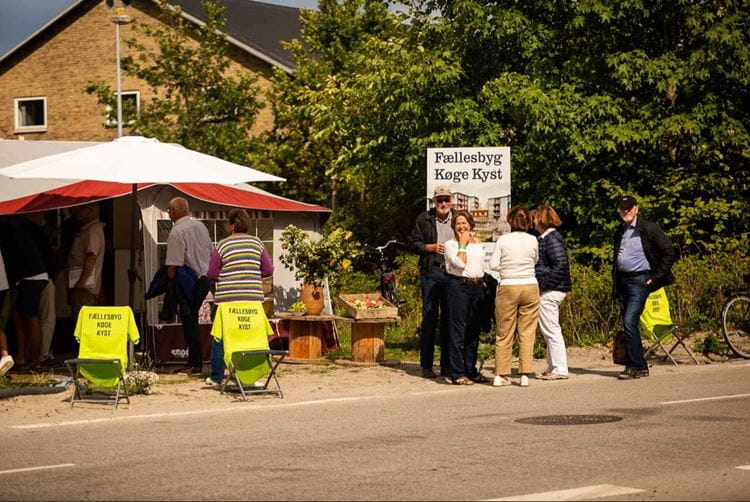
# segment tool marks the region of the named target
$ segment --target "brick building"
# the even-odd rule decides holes
[[[0,139],[102,141],[116,137],[116,118],[107,120],[105,106],[99,104],[96,96],[85,93],[83,89],[90,82],[106,82],[115,90],[115,28],[110,11],[103,0],[48,0],[48,12],[29,17],[30,3],[13,2],[0,6],[0,32]],[[299,10],[247,0],[221,0],[227,10],[226,37],[230,44],[231,73],[251,71],[258,75],[258,86],[263,89],[271,85],[269,79],[273,66],[292,73],[294,64],[290,54],[281,45],[281,41],[299,37]],[[136,22],[154,25],[160,24],[158,5],[150,0],[138,0],[126,11]],[[133,100],[137,106],[151,97],[151,93],[144,81],[122,75],[123,100]],[[199,24],[204,16],[199,0],[175,0],[170,3],[182,5],[184,18]],[[274,121],[271,112],[266,106],[259,114],[252,133],[268,130]],[[132,25],[121,25],[121,42],[133,36]],[[121,43],[122,56],[128,55],[128,48]]]

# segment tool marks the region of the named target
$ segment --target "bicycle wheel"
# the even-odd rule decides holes
[[[725,340],[731,351],[738,356],[746,359],[750,358],[750,296],[743,294],[738,294],[731,297],[726,301],[722,311],[723,332]]]
[[[399,300],[396,291],[396,286],[392,280],[388,282],[384,282],[381,289],[381,293],[383,297],[395,306],[399,306]]]

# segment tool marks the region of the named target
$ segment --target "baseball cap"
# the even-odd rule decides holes
[[[440,185],[435,188],[434,192],[433,197],[444,196],[452,196],[452,193],[449,187],[445,185]]]
[[[628,210],[637,205],[638,205],[637,201],[634,197],[629,195],[625,195],[619,199],[618,204],[618,209],[624,209]]]

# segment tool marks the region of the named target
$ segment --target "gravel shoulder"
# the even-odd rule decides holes
[[[402,362],[396,365],[382,366],[351,366],[326,362],[318,364],[281,364],[277,373],[284,392],[284,400],[268,395],[251,396],[247,402],[238,401],[236,393],[221,394],[217,389],[205,386],[203,378],[171,374],[160,374],[158,382],[152,386],[150,395],[132,395],[130,405],[122,401],[114,416],[143,415],[188,412],[200,412],[213,409],[241,406],[265,406],[318,400],[370,396],[384,396],[409,392],[430,392],[450,388],[443,379],[427,380],[419,376],[420,369],[417,362]],[[19,396],[0,400],[0,426],[6,427],[15,425],[64,422],[113,417],[112,407],[98,404],[77,404],[72,409],[69,402],[73,389],[70,385],[64,392],[56,394]],[[593,378],[614,378],[623,367],[611,364],[611,348],[603,345],[589,347],[572,347],[567,350],[571,374],[569,380],[549,382],[534,379],[533,385],[574,385],[576,381]],[[701,367],[690,364],[674,365],[653,360],[652,375],[664,372],[699,371]],[[701,365],[742,362],[735,360],[712,359],[697,355]],[[494,365],[490,360],[482,370],[487,377],[493,375]],[[546,366],[545,360],[535,360],[535,370],[542,372]],[[678,362],[688,363],[687,355],[678,351]],[[68,374],[57,370],[53,376],[63,379]]]

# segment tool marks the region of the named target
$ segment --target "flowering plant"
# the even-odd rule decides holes
[[[338,228],[331,231],[317,240],[312,240],[308,234],[294,225],[289,225],[282,231],[281,242],[282,253],[279,260],[289,269],[295,271],[295,278],[314,285],[320,287],[326,278],[333,282],[337,280],[340,270],[351,267],[351,260],[362,254],[360,243],[352,238],[352,232]]]

